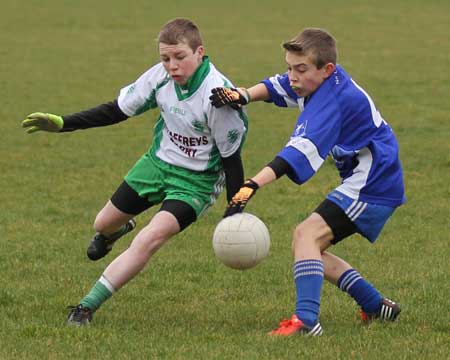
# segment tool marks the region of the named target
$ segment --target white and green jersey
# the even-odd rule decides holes
[[[121,89],[118,99],[118,105],[125,114],[131,117],[142,113],[153,108],[159,107],[160,115],[154,129],[153,142],[149,152],[163,161],[173,165],[196,171],[218,171],[222,168],[221,157],[225,158],[236,152],[243,142],[247,129],[247,119],[244,111],[237,111],[227,106],[217,109],[210,104],[209,97],[214,87],[232,86],[231,82],[210,63],[208,58],[204,57],[203,62],[184,86],[180,86],[173,81],[161,63],[155,65],[138,78],[135,82]]]

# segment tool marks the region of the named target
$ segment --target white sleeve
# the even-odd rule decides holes
[[[209,104],[208,113],[208,120],[212,136],[221,155],[221,157],[225,158],[230,156],[238,150],[244,140],[247,129],[247,117],[245,108],[239,111],[235,110],[228,106],[223,107],[218,109]]]
[[[158,106],[156,99],[156,90],[161,83],[168,80],[168,75],[161,64],[157,64],[148,70],[143,74],[133,83],[128,85],[121,89],[118,98],[118,105],[123,112],[130,117],[133,116],[138,115],[150,109]]]

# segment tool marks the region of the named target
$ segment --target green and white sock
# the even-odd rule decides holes
[[[124,235],[129,232],[134,228],[130,223],[130,222],[125,223],[127,224],[122,225],[122,226],[119,230],[112,234],[106,237],[110,240],[115,241]]]
[[[128,228],[128,223],[124,225],[123,224],[121,228],[114,233],[108,236],[108,239],[115,240],[116,240],[124,235],[129,231],[130,231]]]
[[[80,302],[80,304],[87,308],[91,309],[94,313],[103,303],[111,297],[116,290],[110,282],[102,275],[90,291]]]

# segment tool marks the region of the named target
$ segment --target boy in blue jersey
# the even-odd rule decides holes
[[[283,321],[270,335],[287,336],[298,333],[321,336],[322,330],[319,320],[320,294],[324,277],[354,298],[361,308],[361,315],[363,322],[376,318],[393,321],[400,314],[400,305],[386,298],[345,261],[325,250],[354,233],[359,233],[373,243],[396,208],[405,202],[402,170],[399,158],[397,141],[392,130],[381,116],[369,95],[336,63],[337,52],[335,39],[325,30],[308,27],[294,39],[283,44],[288,71],[282,75],[275,75],[248,89],[243,88],[233,89],[217,88],[212,90],[211,101],[216,108],[225,105],[237,106],[261,100],[283,107],[299,107],[301,112],[289,141],[273,160],[256,175],[247,181],[230,202],[224,216],[229,216],[242,211],[257,190],[286,174],[294,183],[303,184],[314,175],[323,163],[328,154],[332,155],[341,178],[341,184],[329,194],[307,219],[297,225],[293,233],[294,277],[296,292],[296,306],[294,315],[288,320]]]

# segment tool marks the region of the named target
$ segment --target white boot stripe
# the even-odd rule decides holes
[[[308,334],[309,335],[314,336],[321,335],[322,333],[322,328],[320,324],[321,323],[317,323],[314,327],[313,330],[312,328]]]
[[[386,317],[387,319],[391,319],[392,315],[392,310],[393,310],[390,306],[387,312]]]
[[[383,319],[392,319],[393,312],[393,308],[389,306],[383,305],[381,309],[380,316]]]

